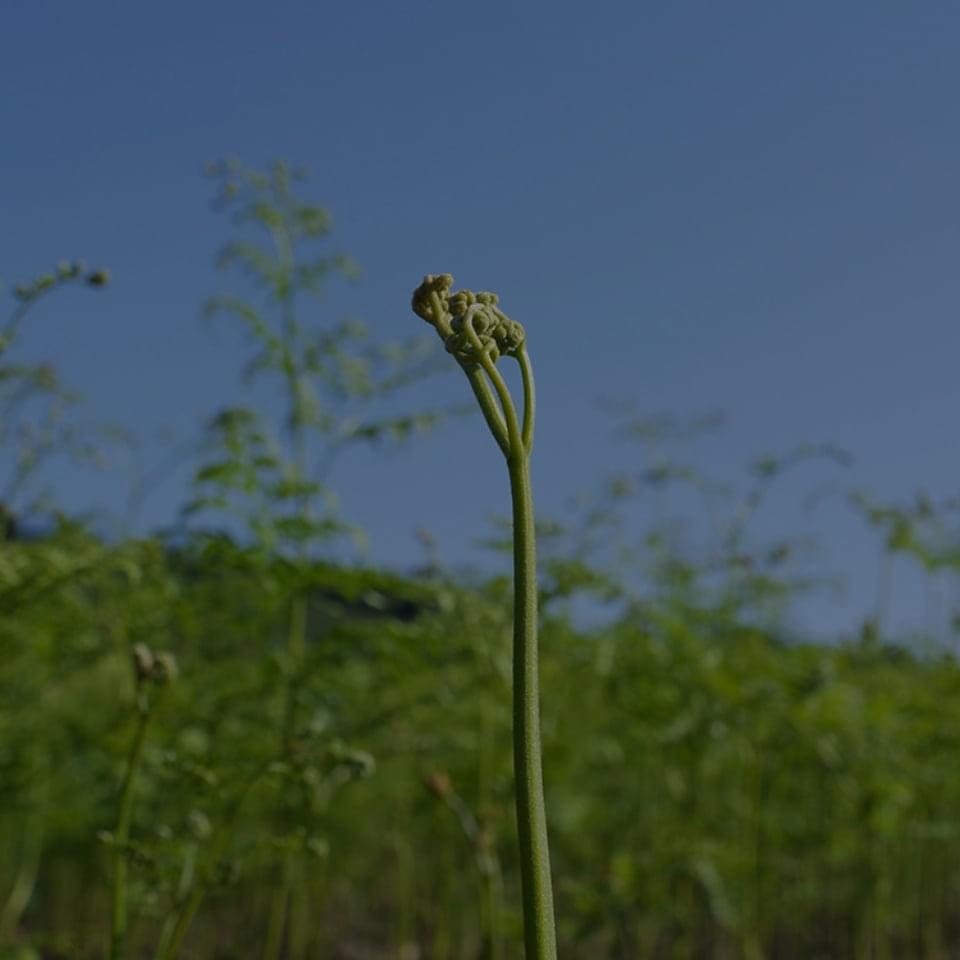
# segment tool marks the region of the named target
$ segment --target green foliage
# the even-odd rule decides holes
[[[45,273],[30,281],[16,285],[13,291],[13,305],[5,323],[0,328],[0,459],[11,465],[0,476],[0,537],[10,533],[16,512],[39,513],[48,505],[49,499],[35,484],[41,469],[51,459],[64,456],[80,462],[99,462],[102,433],[69,418],[78,396],[63,385],[56,370],[47,363],[19,362],[14,358],[24,323],[32,311],[51,294],[66,287],[78,284],[100,289],[109,283],[109,271],[89,270],[82,261],[61,261],[54,272]]]
[[[39,944],[66,933],[75,956],[97,955],[110,847],[96,837],[113,822],[117,786],[130,743],[136,690],[126,657],[131,644],[150,637],[175,649],[182,672],[146,742],[130,837],[132,944],[153,945],[198,888],[205,891],[186,939],[192,956],[266,936],[273,872],[288,852],[292,879],[286,937],[302,939],[307,957],[352,939],[384,953],[407,942],[455,958],[482,948],[491,908],[509,956],[519,946],[518,877],[510,803],[510,624],[503,583],[470,590],[330,566],[309,567],[308,663],[316,681],[297,687],[299,714],[291,751],[280,760],[277,739],[285,585],[293,568],[222,539],[171,552],[148,542],[112,548],[67,528],[48,541],[5,546],[1,598],[13,615],[0,618],[3,827],[16,854],[4,867],[3,890],[11,889],[37,821],[43,822],[43,850],[34,893],[19,928]],[[890,956],[935,956],[950,934],[960,848],[960,785],[951,773],[960,743],[960,669],[952,658],[921,659],[871,643],[831,648],[788,644],[688,598],[663,596],[588,634],[572,628],[565,615],[547,615],[542,628],[545,742],[562,951],[580,956],[702,955],[704,951],[745,952],[788,942],[797,955],[867,956],[885,944]],[[442,797],[421,784],[441,770]]]
[[[488,292],[452,291],[452,275],[426,276],[411,298],[414,312],[433,326],[466,375],[489,428],[506,460],[513,506],[511,532],[513,558],[513,747],[525,953],[528,960],[555,960],[557,953],[553,896],[543,778],[539,693],[538,594],[535,520],[529,466],[535,427],[535,387],[524,327],[506,316],[498,306],[498,295]],[[520,413],[495,364],[503,356],[514,357],[520,368],[523,404]],[[489,952],[496,949],[500,939],[495,931],[488,931],[486,942]],[[463,801],[454,806],[465,824]],[[447,799],[458,796],[448,790]],[[496,915],[491,906],[487,918]]]
[[[521,866],[513,811],[512,583],[503,576],[456,581],[435,564],[420,578],[320,560],[345,525],[335,507],[329,465],[350,444],[411,436],[437,417],[391,410],[392,394],[422,369],[419,352],[375,346],[345,325],[301,326],[300,313],[325,281],[349,271],[349,261],[328,252],[330,217],[295,198],[286,168],[260,173],[230,163],[214,171],[239,231],[223,262],[251,282],[252,297],[218,300],[210,311],[241,320],[255,344],[250,375],[278,386],[285,407],[224,408],[212,422],[191,509],[242,518],[227,529],[108,542],[56,511],[42,535],[25,536],[18,515],[38,502],[41,464],[73,451],[69,398],[54,370],[17,358],[24,318],[42,298],[69,283],[102,287],[108,277],[73,263],[18,289],[0,353],[0,439],[13,483],[0,544],[0,957],[12,960],[102,960],[111,939],[111,911],[127,920],[115,955],[128,957],[413,958],[506,960],[523,950]],[[820,580],[803,539],[760,535],[754,519],[787,471],[813,460],[846,461],[831,447],[808,447],[755,461],[739,490],[702,475],[675,448],[711,426],[631,419],[621,431],[641,446],[636,468],[610,477],[558,521],[540,521],[542,728],[561,957],[941,958],[955,953],[960,912],[960,664],[951,652],[891,645],[879,614],[854,638],[828,645],[803,643],[787,625],[788,606]],[[949,579],[959,571],[953,501],[891,506],[858,494],[853,503],[879,534],[885,557],[909,557],[925,576]],[[490,364],[517,347],[490,299],[459,300],[449,322],[482,316]],[[587,627],[576,614],[583,601],[604,604],[604,622]],[[635,501],[654,506],[639,529],[627,523]],[[462,336],[452,344],[461,364],[472,357]],[[512,530],[503,526],[491,545],[510,547]]]
[[[197,495],[185,508],[188,516],[216,509],[240,518],[255,541],[269,551],[284,550],[298,554],[346,533],[360,537],[360,531],[341,520],[329,477],[335,461],[352,446],[402,441],[433,428],[443,417],[437,410],[399,414],[383,407],[398,390],[433,371],[433,350],[424,338],[384,344],[373,342],[365,325],[357,320],[308,324],[303,312],[322,303],[325,286],[332,278],[357,279],[358,267],[346,254],[326,252],[333,221],[326,209],[300,199],[295,190],[304,176],[278,161],[263,173],[233,160],[210,165],[208,173],[219,185],[218,207],[230,212],[237,236],[222,248],[217,266],[246,280],[256,296],[231,293],[210,298],[204,306],[205,317],[231,319],[245,331],[253,351],[244,371],[247,385],[267,380],[279,393],[284,408],[276,423],[262,412],[247,408],[225,408],[210,421],[208,447],[213,454],[195,475]]]

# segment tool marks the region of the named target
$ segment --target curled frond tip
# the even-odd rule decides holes
[[[450,274],[426,275],[414,293],[412,299],[412,308],[415,313],[435,327],[447,350],[463,364],[479,364],[484,356],[495,363],[501,355],[513,355],[525,341],[525,331],[523,326],[507,317],[498,307],[499,299],[495,293],[483,291],[477,292],[464,289],[452,292],[453,278]]]

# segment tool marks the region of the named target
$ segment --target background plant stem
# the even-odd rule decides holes
[[[150,702],[142,694],[137,706],[137,724],[127,763],[113,839],[115,847],[112,908],[110,960],[123,960],[126,952],[128,875],[128,847],[134,788],[152,711]]]
[[[27,816],[23,826],[20,854],[14,882],[0,912],[0,945],[5,945],[12,942],[19,920],[29,904],[37,879],[43,843],[43,822],[40,816]]]

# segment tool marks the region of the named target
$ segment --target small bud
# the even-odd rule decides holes
[[[426,789],[440,799],[445,799],[452,792],[452,783],[448,774],[444,771],[435,771],[424,777],[424,785]]]
[[[56,277],[52,274],[48,273],[40,276],[35,283],[35,289],[38,291],[46,290],[52,287],[56,284]]]
[[[304,846],[305,851],[318,859],[326,859],[329,855],[329,843],[323,838],[314,836],[307,839]]]
[[[32,286],[23,284],[19,284],[14,289],[14,296],[19,300],[23,301],[31,299],[35,293]]]
[[[177,679],[178,673],[177,663],[173,654],[167,651],[156,653],[152,674],[152,679],[160,685],[168,685]]]
[[[484,851],[488,852],[494,850],[496,846],[496,833],[492,824],[488,822],[484,821],[481,825],[474,840],[475,846],[479,851]]]
[[[133,648],[132,655],[135,674],[138,684],[151,677],[155,666],[155,659],[153,653],[146,644],[138,643]]]
[[[202,811],[194,809],[189,812],[187,819],[187,825],[190,832],[197,839],[206,839],[212,832],[212,826],[208,816]]]
[[[469,307],[473,305],[476,301],[475,295],[471,291],[465,290],[460,290],[453,294],[450,298],[449,304],[450,310],[454,317],[461,318],[465,315]]]
[[[110,271],[105,269],[101,269],[92,272],[87,275],[86,280],[87,284],[94,287],[103,287],[109,284],[110,280]]]
[[[450,353],[458,360],[465,363],[470,362],[473,355],[473,350],[465,334],[459,333],[455,333],[446,339],[444,345],[446,350]]]
[[[519,348],[525,341],[525,330],[521,323],[510,320],[505,324],[501,325],[498,340],[501,350],[506,354],[511,354]]]
[[[437,294],[442,301],[446,301],[453,284],[453,277],[449,274],[442,274],[438,275],[426,275],[422,283],[414,292],[412,299],[412,309],[419,317],[436,326],[440,319],[433,316],[431,299],[433,294]]]

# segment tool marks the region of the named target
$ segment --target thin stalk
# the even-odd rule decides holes
[[[504,456],[509,456],[510,448],[506,425],[503,416],[493,396],[480,368],[473,367],[465,370],[469,382],[479,403],[488,426]]]
[[[23,829],[20,856],[14,882],[0,912],[0,945],[12,943],[19,922],[31,899],[36,883],[42,851],[43,823],[39,817],[28,817]]]
[[[513,732],[517,814],[521,869],[526,957],[530,960],[556,960],[556,939],[542,768],[539,705],[536,555],[534,516],[528,459],[525,452],[512,454],[508,462],[513,510],[514,586]]]
[[[488,855],[488,861],[481,865],[485,903],[485,931],[484,960],[503,960],[503,942],[500,932],[501,926],[502,878],[498,861],[492,855]]]
[[[279,260],[282,264],[286,280],[283,298],[283,338],[286,358],[285,369],[290,400],[291,454],[299,482],[305,482],[308,471],[308,443],[304,405],[303,371],[297,363],[301,352],[295,297],[294,278],[295,262],[290,233],[284,228],[281,232],[273,231]],[[291,603],[287,642],[288,670],[283,701],[281,756],[287,761],[291,756],[296,725],[296,703],[306,650],[307,598],[299,584]],[[291,906],[293,855],[288,849],[282,854],[281,867],[283,880],[272,896],[263,956],[264,960],[277,960],[281,954]],[[296,499],[299,519],[308,522],[313,518],[309,494],[303,493]],[[302,538],[296,547],[298,566],[304,565],[307,558],[306,543]]]
[[[203,885],[196,884],[177,916],[172,926],[169,935],[165,936],[159,945],[154,960],[168,960],[177,956],[190,925],[207,891]]]
[[[191,844],[185,855],[176,894],[176,905],[182,905],[188,901],[194,887],[195,868],[198,852],[198,844]],[[175,909],[165,918],[155,952],[155,960],[159,960],[167,955],[177,928],[178,915]]]
[[[514,597],[513,735],[516,806],[519,836],[526,960],[556,960],[556,940],[542,769],[539,708],[537,593],[535,528],[529,463],[534,437],[535,395],[533,371],[526,349],[526,332],[496,307],[497,299],[493,294],[475,294],[464,289],[452,295],[453,278],[450,274],[427,275],[412,296],[412,310],[433,326],[466,374],[489,427],[506,460],[509,474],[513,517]],[[511,356],[520,364],[524,401],[522,421],[518,416],[509,389],[495,365],[499,356]],[[480,319],[483,338],[475,324]]]
[[[288,924],[289,928],[287,957],[291,960],[303,960],[307,957],[310,935],[312,931],[311,910],[313,905],[317,900],[308,878],[301,858],[295,865],[298,876],[295,880],[289,910]]]
[[[536,398],[536,393],[531,364],[524,343],[517,352],[517,359],[520,366],[524,395],[524,404],[522,434],[522,439],[525,452],[529,456],[532,450],[534,433]]]
[[[296,709],[297,691],[301,678],[306,647],[307,609],[306,597],[298,587],[291,605],[287,644],[288,662],[287,667],[288,673],[284,687],[280,751],[281,757],[286,760],[292,756],[293,740],[296,729]],[[284,851],[281,860],[282,883],[272,894],[268,918],[267,932],[264,944],[263,960],[277,960],[281,954],[291,893],[290,875],[293,855],[290,851]]]
[[[281,738],[280,750],[283,758],[287,758],[290,752],[292,739],[296,726],[296,697],[306,648],[307,605],[305,596],[298,587],[296,593],[291,602],[288,627],[287,646],[288,663],[283,696]]]
[[[164,930],[153,960],[172,960],[177,956],[194,917],[210,887],[210,876],[198,880],[195,871],[191,869],[191,874],[181,889],[180,902],[169,931]],[[212,853],[207,859],[214,865],[221,857],[229,844],[247,798],[267,771],[269,764],[263,764],[249,779],[239,794],[230,813],[211,841]]]
[[[481,888],[481,916],[482,960],[501,960],[502,955],[500,931],[500,902],[502,894],[499,863],[496,852],[494,839],[487,835],[480,822],[459,793],[449,785],[428,782],[429,789],[439,797],[453,813],[471,848]]]
[[[137,706],[138,713],[136,729],[129,753],[121,793],[117,819],[113,834],[114,850],[114,864],[111,925],[110,960],[123,960],[126,954],[128,919],[128,846],[135,785],[141,762],[144,744],[152,713],[150,700],[141,694]]]
[[[264,949],[264,960],[276,960],[280,955],[283,943],[283,937],[288,909],[289,885],[285,870],[284,882],[273,892],[268,918],[268,926]],[[286,859],[283,866],[287,865]]]
[[[306,647],[307,613],[307,598],[299,584],[291,603],[287,642],[287,673],[283,694],[280,754],[285,761],[291,756],[296,725],[296,703],[298,688],[301,681]],[[292,891],[290,875],[292,867],[292,853],[286,850],[282,855],[281,868],[283,882],[273,893],[269,910],[267,932],[264,945],[263,960],[278,960],[282,950]],[[301,372],[292,365],[288,375],[288,387],[291,397],[291,434],[292,454],[299,482],[305,480],[307,472],[307,439],[301,389]],[[292,290],[287,295],[284,303],[285,323],[285,342],[291,358],[297,351],[297,326]],[[298,516],[307,522],[311,519],[310,495],[302,494],[297,500]],[[297,546],[298,566],[306,562],[306,544],[302,539]],[[288,252],[283,261],[292,265]]]

